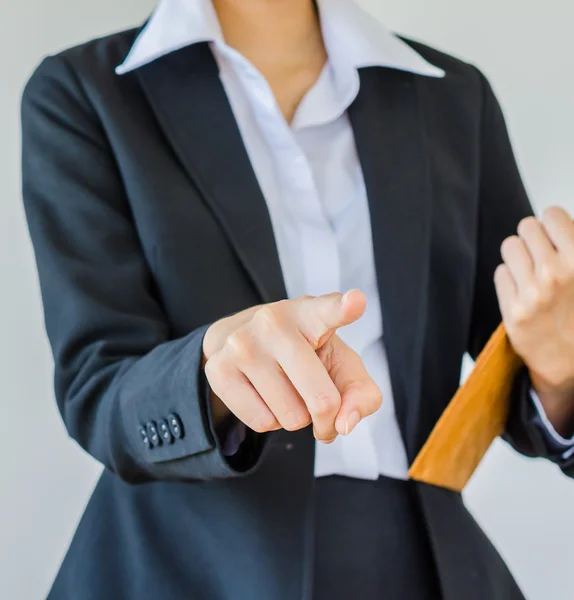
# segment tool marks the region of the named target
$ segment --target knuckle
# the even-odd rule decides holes
[[[228,338],[226,344],[231,351],[236,360],[242,363],[249,363],[254,361],[256,357],[255,346],[251,337],[246,330],[240,329],[232,333]]]
[[[507,255],[515,249],[520,243],[520,239],[515,235],[508,237],[504,239],[501,245],[501,253],[503,257]]]
[[[289,301],[294,312],[300,316],[306,316],[313,312],[316,305],[313,301],[317,299],[317,296],[307,295],[302,295],[293,300]]]
[[[275,305],[265,305],[256,312],[253,319],[254,324],[257,328],[259,333],[266,335],[275,335],[281,328],[281,324],[282,323],[280,302]]]
[[[525,316],[527,321],[529,316],[537,312],[544,307],[545,303],[542,294],[538,291],[531,291],[525,303],[526,309],[526,314]]]
[[[330,394],[326,392],[319,392],[313,396],[310,402],[310,406],[313,413],[319,417],[323,417],[333,412],[337,407],[337,400]]]
[[[522,303],[518,303],[510,309],[509,320],[510,325],[514,328],[519,328],[529,323],[532,317],[532,313],[530,309]]]
[[[321,432],[314,428],[313,430],[313,434],[316,440],[322,443],[326,444],[330,444],[334,442],[338,436],[337,432],[331,431],[327,431]]]
[[[367,407],[370,412],[373,413],[379,410],[383,402],[383,398],[382,393],[378,386],[373,383],[372,388],[369,394],[369,400],[367,404]]]
[[[496,280],[500,280],[504,278],[508,275],[509,270],[506,264],[504,263],[500,263],[495,270],[494,275],[494,279]]]
[[[526,301],[527,313],[531,315],[546,307],[552,298],[552,292],[544,286],[531,286],[525,294],[527,299]]]
[[[258,414],[253,416],[251,420],[247,423],[250,428],[254,431],[258,433],[265,433],[274,430],[276,427],[276,421],[274,417],[270,414],[264,413],[266,414]]]
[[[298,431],[305,428],[311,423],[311,417],[308,415],[301,415],[292,420],[291,420],[282,427],[288,431]]]
[[[545,264],[540,267],[539,274],[540,288],[545,296],[552,296],[558,288],[567,283],[570,278],[570,274],[565,271],[561,272]]]
[[[382,393],[379,387],[374,382],[362,384],[357,390],[360,404],[360,412],[363,418],[378,411],[382,404],[383,400]]]
[[[530,216],[522,219],[519,223],[517,228],[518,234],[522,236],[527,234],[531,232],[538,227],[539,223],[535,216]]]
[[[554,223],[563,216],[564,212],[560,207],[554,206],[550,206],[543,211],[542,218],[543,223]]]
[[[204,371],[206,376],[209,381],[215,381],[220,378],[222,374],[224,369],[222,360],[218,352],[211,357],[207,361],[204,367]]]

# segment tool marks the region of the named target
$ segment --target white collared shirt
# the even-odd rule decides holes
[[[316,445],[315,476],[336,474],[365,479],[375,479],[382,475],[401,479],[407,477],[408,461],[396,418],[384,342],[380,301],[375,270],[369,210],[363,176],[346,111],[358,94],[360,84],[358,68],[370,66],[380,66],[409,71],[425,77],[443,77],[445,72],[429,63],[409,46],[386,29],[351,0],[323,0],[318,2],[323,36],[329,59],[317,81],[300,103],[291,124],[287,123],[266,80],[248,60],[225,43],[211,0],[162,0],[144,29],[138,37],[124,63],[117,68],[117,74],[127,73],[182,47],[208,41],[219,66],[220,76],[269,211],[288,297],[313,296],[359,288],[367,295],[367,311],[360,320],[339,330],[339,336],[360,355],[366,368],[383,393],[383,405],[377,413],[363,420],[348,437],[341,436],[331,445]]]

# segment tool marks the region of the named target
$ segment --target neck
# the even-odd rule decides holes
[[[238,51],[264,72],[283,70],[290,70],[309,63],[311,57],[320,56],[324,61],[325,53],[317,11],[313,0],[212,0],[217,13],[226,43]]]

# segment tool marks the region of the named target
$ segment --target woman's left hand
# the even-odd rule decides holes
[[[567,435],[574,433],[574,221],[563,208],[553,207],[547,209],[540,220],[530,216],[519,223],[517,234],[506,239],[501,248],[503,262],[495,272],[495,284],[502,315],[509,338],[515,350],[528,366],[532,382],[550,420],[558,432]]]

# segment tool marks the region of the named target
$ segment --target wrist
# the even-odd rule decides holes
[[[220,427],[222,423],[229,419],[231,412],[223,402],[213,391],[205,374],[205,368],[208,358],[204,349],[203,351],[201,368],[204,373],[204,380],[209,394],[209,398],[208,400],[210,405],[212,421],[216,429]],[[205,343],[205,337],[204,339],[204,345]]]
[[[558,385],[550,384],[540,377],[531,373],[531,380],[534,388],[543,406],[546,415],[557,433],[566,438],[571,437],[574,433],[574,383],[570,382]]]
[[[210,390],[211,413],[214,426],[218,429],[225,423],[229,421],[232,414],[228,407],[222,401],[214,392]]]

